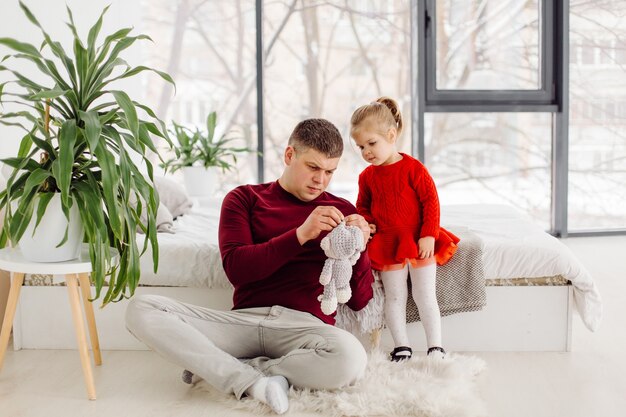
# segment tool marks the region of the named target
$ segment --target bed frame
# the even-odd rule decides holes
[[[442,327],[445,348],[452,351],[570,351],[573,307],[573,293],[571,285],[556,286],[486,286],[487,306],[481,311],[456,314],[442,318]],[[76,349],[76,339],[68,311],[67,290],[64,286],[23,286],[14,323],[14,349]],[[124,317],[127,300],[95,309],[101,349],[136,350],[146,349],[145,345],[136,340],[125,328]],[[169,296],[186,302],[218,309],[231,309],[232,290],[224,289],[173,287],[139,287],[135,294],[157,294]],[[421,323],[411,323],[409,327],[409,335],[413,346],[419,351],[426,346]],[[385,329],[381,339],[381,347],[386,350],[392,347],[391,337]],[[370,342],[368,336],[361,336],[362,343],[369,348]]]

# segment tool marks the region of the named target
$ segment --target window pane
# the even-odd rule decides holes
[[[228,136],[236,139],[232,144],[256,149],[257,145],[255,0],[174,1],[166,0],[142,1],[143,21],[142,31],[151,36],[158,48],[152,48],[150,55],[146,57],[146,65],[167,71],[176,80],[176,94],[158,76],[152,75],[146,78],[145,88],[147,100],[156,104],[156,113],[169,124],[173,121],[193,129],[198,128],[206,131],[206,119],[209,112],[217,111],[218,123],[217,132],[227,132]],[[219,181],[222,193],[241,183],[256,182],[256,154],[252,153],[238,157],[237,169],[222,175]]]
[[[401,139],[401,149],[410,151],[410,85],[410,0],[378,1],[363,1],[351,0],[339,2],[306,2],[307,7],[291,10],[287,1],[267,1],[264,5],[264,37],[266,58],[264,72],[265,144],[265,179],[270,181],[279,177],[283,167],[282,156],[289,135],[295,125],[304,118],[319,117],[328,119],[338,127],[345,140],[344,155],[331,183],[330,190],[355,201],[357,175],[366,166],[349,137],[349,119],[354,109],[383,95],[393,97],[401,105],[406,127]]]
[[[527,213],[547,230],[550,226],[551,178],[551,115],[540,113],[431,113],[425,117],[426,160],[427,166],[437,185],[441,204],[509,204]]]
[[[626,21],[623,17],[626,13],[626,2],[616,2],[596,1],[587,2],[572,2],[570,10],[570,43],[583,45],[582,61],[570,64],[570,115],[568,225],[569,231],[615,229],[626,229],[626,68],[623,54],[626,49]],[[573,109],[590,109],[584,112],[573,111]],[[597,52],[602,53],[597,60]]]
[[[491,90],[537,90],[541,88],[539,51],[540,47],[539,12],[540,0],[436,0],[436,88],[442,90],[460,89]]]

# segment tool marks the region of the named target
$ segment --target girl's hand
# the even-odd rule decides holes
[[[369,239],[370,241],[373,237],[373,236],[376,232],[376,225],[374,224],[368,224],[370,232]]]
[[[421,259],[426,259],[434,256],[434,245],[435,241],[434,237],[430,236],[426,236],[419,239],[418,242],[419,251],[419,255]]]

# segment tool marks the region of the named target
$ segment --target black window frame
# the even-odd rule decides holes
[[[478,112],[510,111],[515,112],[529,111],[540,112],[554,112],[558,110],[558,104],[556,96],[555,73],[557,69],[554,57],[556,43],[555,18],[555,5],[553,0],[539,0],[539,27],[540,55],[539,60],[540,88],[533,90],[529,89],[519,90],[477,90],[465,89],[461,90],[445,89],[438,89],[436,83],[437,68],[436,49],[437,44],[435,23],[436,19],[436,0],[419,1],[420,13],[423,21],[421,26],[424,37],[424,53],[420,56],[425,62],[425,111],[432,112],[446,112],[455,111],[455,107],[462,111],[467,111],[468,105]]]
[[[440,90],[436,89],[436,30],[435,26],[436,0],[422,0],[414,3],[412,9],[413,17],[417,23],[413,39],[414,43],[412,62],[418,70],[412,90],[417,105],[413,112],[414,135],[412,139],[413,153],[425,164],[424,125],[424,114],[428,112],[465,112],[470,113],[493,112],[535,112],[552,113],[551,219],[549,232],[556,236],[563,237],[567,236],[568,157],[569,67],[569,0],[540,0],[540,54],[541,88],[534,90]]]

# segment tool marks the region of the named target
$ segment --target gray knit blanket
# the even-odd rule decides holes
[[[437,297],[442,317],[462,312],[477,311],[486,306],[485,278],[482,259],[483,253],[483,244],[481,239],[474,233],[466,229],[447,228],[460,238],[457,251],[447,264],[437,267]],[[380,281],[377,276],[373,284],[374,296],[363,310],[355,312],[345,305],[339,305],[336,317],[336,325],[353,333],[366,334],[375,329],[381,329],[384,325],[384,290]],[[419,312],[411,296],[409,295],[407,302],[407,323],[419,321]],[[410,282],[407,277],[410,293]]]

